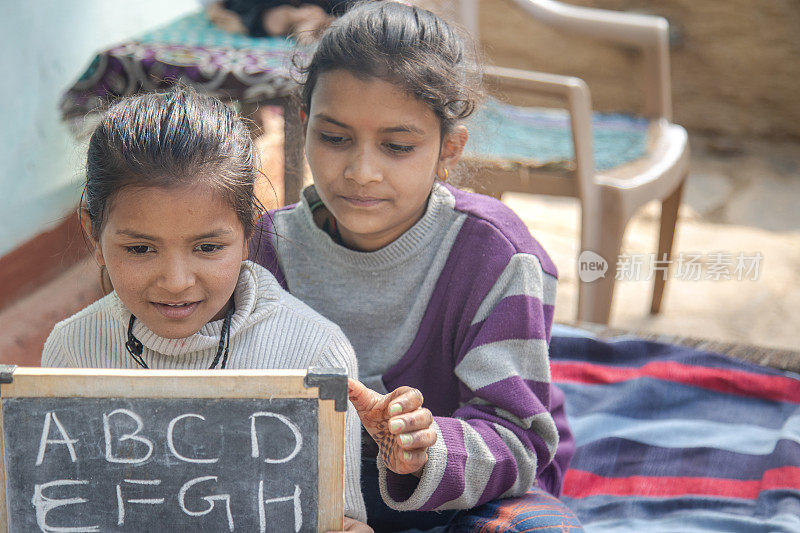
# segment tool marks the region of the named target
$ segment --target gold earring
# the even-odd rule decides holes
[[[444,177],[439,179],[441,179],[441,181],[446,182],[448,178],[449,174],[449,172],[447,168],[444,168]]]

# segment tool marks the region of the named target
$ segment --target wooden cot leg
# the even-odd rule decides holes
[[[247,102],[239,102],[240,109],[239,114],[246,119],[245,124],[250,132],[251,138],[255,139],[264,133],[264,125],[261,119],[261,115],[259,113],[259,106],[257,103]]]
[[[486,181],[480,184],[475,188],[475,192],[500,200],[504,192],[503,188],[497,185],[496,180],[488,179]],[[476,175],[480,175],[477,172]]]
[[[660,225],[660,230],[658,250],[656,258],[657,261],[666,261],[665,265],[670,266],[675,231],[681,199],[686,177],[684,177],[675,191],[662,202]],[[660,311],[663,295],[670,268],[655,272],[653,291],[650,314],[658,314]]]
[[[268,102],[261,103],[244,102],[240,104],[240,115],[248,119],[245,123],[249,130],[252,138],[259,153],[262,176],[258,176],[255,183],[255,190],[257,198],[265,209],[274,209],[284,205],[283,162],[283,134],[276,131],[278,127],[273,105]]]
[[[299,201],[304,179],[304,136],[297,105],[296,100],[290,97],[283,104],[284,114],[284,204],[290,204]]]
[[[502,200],[502,198],[503,192],[493,191],[488,191],[483,194],[485,194],[498,200]]]

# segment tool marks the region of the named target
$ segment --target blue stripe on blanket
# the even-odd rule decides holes
[[[764,471],[792,465],[800,464],[800,445],[797,441],[779,440],[769,454],[760,455],[742,454],[711,447],[684,448],[665,448],[614,438],[608,438],[582,445],[581,451],[572,462],[570,467],[577,470],[590,471],[605,477],[629,477],[639,475],[655,477],[704,477],[713,468],[714,478],[746,480],[760,480]]]
[[[581,519],[587,532],[622,533],[644,532],[705,533],[753,533],[757,532],[784,533],[797,533],[800,507],[785,504],[800,499],[800,493],[788,499],[777,491],[769,491],[755,505],[745,500],[701,498],[683,498],[666,501],[632,501],[628,499],[600,497],[593,498],[589,505],[598,512],[582,513]],[[569,498],[562,498],[568,506],[576,505]]]
[[[679,417],[697,420],[710,420],[722,423],[736,424],[741,422],[748,413],[757,413],[757,424],[762,427],[775,429],[783,427],[788,419],[798,412],[796,404],[770,401],[758,398],[748,398],[738,397],[731,405],[731,395],[676,383],[669,383],[650,378],[641,378],[618,383],[599,385],[592,385],[569,383],[558,383],[569,400],[566,407],[570,422],[574,416],[598,413],[642,419],[653,419],[655,406],[660,418],[675,418]],[[652,402],[631,403],[618,400],[637,396],[642,388],[646,389],[653,397],[661,399],[656,406]],[[744,411],[740,411],[742,405],[747,407]],[[740,409],[731,409],[732,404]]]
[[[715,446],[722,449],[743,454],[754,454],[765,455],[774,451],[777,442],[781,439],[789,439],[800,443],[800,414],[789,418],[780,429],[764,428],[745,423],[735,424],[714,422],[707,420],[667,419],[647,420],[603,414],[572,417],[570,421],[577,443],[588,442],[611,437],[618,437],[650,445],[671,448],[690,448]]]

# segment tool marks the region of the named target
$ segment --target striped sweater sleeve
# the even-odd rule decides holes
[[[379,463],[382,496],[389,506],[399,510],[427,510],[466,509],[500,497],[511,497],[525,493],[535,482],[537,476],[553,459],[558,443],[558,431],[550,411],[550,374],[548,346],[557,278],[543,271],[537,257],[531,254],[516,253],[480,304],[471,322],[467,338],[460,352],[464,354],[456,365],[454,371],[462,386],[460,406],[451,417],[434,417],[438,443],[429,449],[429,459],[418,481],[392,473]]]

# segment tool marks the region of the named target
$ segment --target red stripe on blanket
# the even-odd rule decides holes
[[[769,376],[740,371],[690,365],[673,362],[652,362],[639,367],[613,367],[588,363],[566,362],[551,362],[552,381],[571,382],[590,384],[602,384],[615,383],[643,377],[648,377],[705,388],[719,392],[769,400],[800,403],[800,387],[796,379],[779,376]]]
[[[563,496],[573,498],[582,498],[598,495],[655,497],[669,497],[693,495],[756,499],[760,492],[768,490],[787,489],[799,490],[800,484],[800,467],[792,467],[788,466],[765,471],[761,480],[740,480],[698,477],[661,477],[633,476],[622,478],[608,478],[584,471],[571,469],[567,471],[564,482]]]

